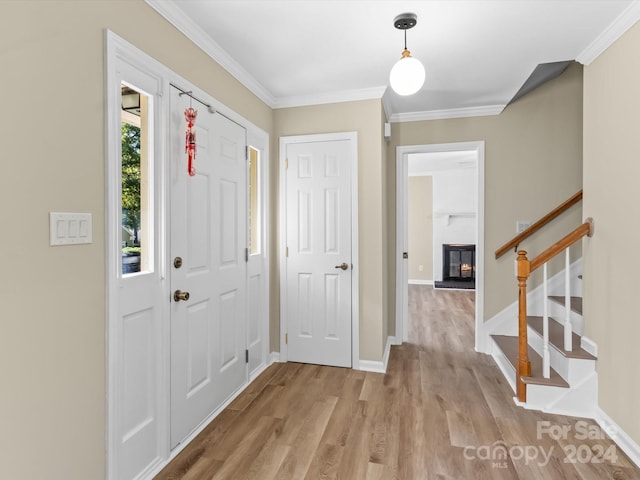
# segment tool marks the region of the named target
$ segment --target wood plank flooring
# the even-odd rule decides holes
[[[157,476],[155,480],[216,480],[220,479],[287,480],[343,479],[352,480],[582,479],[640,480],[640,471],[609,438],[598,438],[603,431],[592,421],[525,410],[513,405],[513,393],[490,357],[474,352],[474,291],[435,290],[428,286],[410,285],[409,290],[410,342],[392,348],[387,375],[340,368],[292,363],[272,365],[259,377]],[[592,435],[583,440],[585,431]]]

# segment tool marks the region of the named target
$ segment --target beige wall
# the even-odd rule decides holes
[[[492,251],[513,234],[515,219],[533,219],[578,190],[581,184],[581,76],[578,67],[516,103],[498,117],[393,124],[392,142],[386,145],[382,138],[383,115],[380,100],[272,111],[141,0],[84,2],[59,0],[55,2],[0,1],[0,62],[3,72],[3,113],[1,118],[3,171],[0,177],[0,196],[5,228],[14,233],[0,236],[5,257],[0,284],[3,311],[0,326],[0,364],[3,402],[0,409],[2,473],[6,478],[83,480],[105,478],[105,334],[104,151],[104,29],[112,30],[271,134],[271,306],[272,350],[278,350],[277,185],[279,136],[357,130],[359,137],[360,321],[361,359],[381,360],[387,332],[393,332],[395,273],[395,228],[395,145],[486,140],[486,272],[489,289],[484,315],[488,318],[513,300],[512,259],[493,260]],[[48,211],[93,212],[93,244],[70,247],[48,247]],[[531,185],[518,186],[517,177],[527,177]],[[581,217],[577,208],[571,219]]]
[[[506,108],[502,114],[495,116],[442,120],[396,123],[392,124],[392,148],[400,146],[475,141],[485,141],[485,231],[484,235],[485,257],[485,292],[484,319],[488,320],[517,299],[517,287],[513,274],[513,254],[508,254],[496,261],[494,251],[515,235],[515,220],[536,220],[580,189],[582,185],[582,68],[575,63],[561,76],[542,86]],[[521,248],[536,254],[582,222],[581,205],[577,205],[530,241],[522,244]],[[387,162],[389,223],[395,223],[396,158],[394,153]],[[395,251],[395,232],[391,232],[389,246]],[[395,302],[395,280],[390,287],[391,301]],[[394,280],[395,264],[391,257],[390,271]]]
[[[358,264],[360,271],[360,359],[381,361],[386,336],[387,314],[385,283],[387,263],[385,248],[386,237],[384,188],[382,127],[383,121],[380,99],[363,101],[281,109],[274,111],[275,141],[284,136],[353,131],[358,132],[359,255]],[[279,293],[277,277],[271,284],[272,306],[272,319],[280,317],[275,303]],[[271,342],[272,350],[279,350],[278,335],[279,326],[272,323]],[[272,223],[272,244],[277,245],[277,223]],[[277,162],[273,161],[272,180],[277,176]],[[271,158],[278,159],[277,148]],[[279,198],[274,194],[273,199]]]
[[[585,334],[598,344],[598,373],[599,405],[636,443],[640,443],[640,373],[635,355],[640,332],[637,309],[637,279],[640,263],[634,249],[636,240],[640,237],[640,206],[638,183],[640,172],[638,137],[640,125],[640,97],[637,92],[640,81],[640,24],[636,24],[585,70],[584,95],[584,215],[594,217],[595,233],[592,238],[584,240],[584,304]]]
[[[5,253],[0,281],[1,320],[0,325],[0,453],[3,479],[97,480],[105,477],[105,255],[104,228],[105,194],[104,29],[111,29],[268,132],[272,130],[272,111],[140,0],[79,2],[59,0],[55,2],[39,1],[0,1],[0,64],[2,68],[2,114],[0,118],[2,171],[0,178],[0,203],[3,215],[3,230],[0,245]],[[93,216],[93,244],[80,246],[48,247],[48,215],[50,211],[91,212]]]
[[[433,280],[433,176],[409,176],[408,181],[408,244],[409,256],[408,265],[409,269],[408,274],[409,280]],[[421,264],[423,268],[422,272],[418,269]]]

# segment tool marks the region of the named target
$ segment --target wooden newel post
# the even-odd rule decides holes
[[[517,396],[520,402],[526,402],[526,384],[522,381],[522,377],[527,377],[531,375],[531,365],[528,356],[527,321],[527,307],[526,303],[527,291],[527,280],[530,274],[530,262],[527,258],[527,252],[521,249],[518,253],[516,261],[516,274],[518,282],[519,293],[518,298],[518,327],[519,333],[518,356],[518,371],[516,376]]]

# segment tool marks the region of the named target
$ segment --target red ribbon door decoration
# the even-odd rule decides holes
[[[196,155],[196,134],[193,129],[197,115],[197,110],[196,110],[191,107],[185,109],[185,118],[187,122],[185,153],[187,153],[188,167],[188,173],[191,177],[196,175],[194,163]]]

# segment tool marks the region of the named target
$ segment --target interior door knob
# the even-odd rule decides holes
[[[336,269],[348,270],[349,266],[346,262],[344,262],[340,265],[335,266]]]
[[[175,302],[183,301],[187,301],[188,300],[190,296],[189,292],[185,292],[178,290],[176,290],[173,295],[173,298]]]

